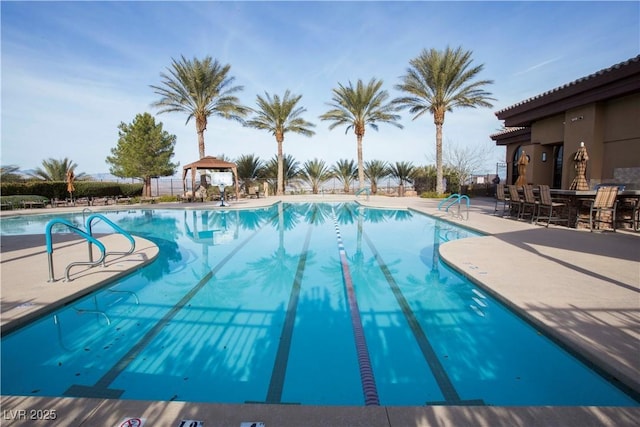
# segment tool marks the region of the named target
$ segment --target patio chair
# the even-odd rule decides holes
[[[509,194],[510,214],[511,217],[514,217],[514,211],[517,206],[517,211],[515,214],[515,219],[519,218],[522,206],[524,201],[519,194],[516,185],[508,185]]]
[[[589,211],[589,225],[591,233],[594,229],[594,227],[600,228],[600,223],[611,223],[612,230],[615,232],[616,228],[616,214],[618,186],[600,186],[597,190],[594,200],[590,202]],[[576,222],[576,226],[580,219],[580,212],[578,211]]]
[[[508,204],[510,206],[510,198],[505,193],[504,184],[497,184],[496,189],[496,199],[495,203],[494,216],[498,210],[498,205],[502,202],[502,216],[504,217],[505,212]]]
[[[624,224],[628,223],[633,231],[640,231],[640,198],[635,197],[624,197],[620,202],[617,207],[617,212],[616,212],[618,216],[617,221]]]
[[[551,194],[549,185],[539,185],[539,196],[538,211],[536,220],[536,224],[538,224],[542,215],[542,211],[545,210],[548,215],[545,215],[547,229],[551,222],[559,223],[563,222],[569,225],[569,216],[570,214],[568,201],[553,200]],[[562,215],[566,212],[566,216]]]
[[[535,197],[532,185],[523,185],[523,191],[524,197],[521,202],[522,207],[520,217],[522,220],[528,214],[526,209],[531,208],[529,213],[531,217],[530,222],[533,223],[538,209],[538,202]]]

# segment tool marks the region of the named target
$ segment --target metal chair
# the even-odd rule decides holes
[[[521,210],[524,200],[521,198],[515,185],[508,185],[510,203],[510,209],[511,217],[514,217],[513,212],[515,207],[517,207],[517,212],[515,216],[516,219],[520,217]]]
[[[616,214],[618,186],[600,186],[597,190],[595,198],[591,203],[589,209],[589,225],[591,233],[594,229],[594,227],[600,228],[599,223],[610,223],[613,231],[615,232],[616,228]],[[580,219],[580,213],[579,210],[576,221],[576,226]]]
[[[510,197],[505,194],[504,184],[497,184],[496,189],[496,199],[495,203],[494,216],[498,210],[498,206],[501,202],[503,204],[502,209],[502,216],[504,217],[505,212],[507,207],[510,203]]]
[[[533,192],[533,187],[530,185],[523,185],[523,191],[524,197],[522,201],[522,207],[520,217],[522,220],[527,214],[527,208],[530,208],[530,213],[531,217],[530,222],[533,223],[538,209],[538,203]]]
[[[565,222],[568,227],[569,223],[570,209],[567,201],[557,201],[552,199],[549,185],[539,185],[539,196],[538,211],[536,220],[536,224],[538,224],[542,215],[542,210],[545,209],[548,214],[546,217],[546,226],[547,228],[552,221],[556,223]],[[566,217],[561,215],[562,211],[566,211]]]
[[[640,231],[640,198],[634,198],[624,197],[620,202],[617,207],[617,213],[619,216],[617,219],[618,222],[623,223],[629,223],[633,231]]]

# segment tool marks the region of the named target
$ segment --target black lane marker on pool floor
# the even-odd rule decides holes
[[[389,269],[370,239],[367,234],[363,232],[363,236],[374,256],[390,287],[399,305],[420,348],[426,361],[430,368],[446,402],[428,402],[428,404],[465,405],[483,405],[482,400],[474,400],[462,401],[448,375],[426,335]]]
[[[335,231],[337,239],[341,266],[348,299],[348,304],[351,317],[355,343],[360,373],[362,388],[366,406],[380,406],[378,393],[365,336],[356,296],[345,250],[337,218],[334,211],[333,216]]]
[[[302,251],[298,264],[292,288],[285,318],[280,338],[271,378],[265,403],[270,404],[277,404],[282,403],[281,401],[287,365],[290,352],[292,338],[295,322],[302,280],[307,259],[310,240],[313,227],[309,225]]]
[[[214,268],[201,278],[197,285],[193,288],[156,323],[115,365],[98,380],[94,386],[78,385],[78,384],[70,386],[62,395],[72,397],[118,398],[123,394],[125,390],[119,389],[108,389],[109,385],[135,360],[142,351],[162,330],[175,316],[179,311],[185,307],[188,303],[213,277],[229,260],[264,228],[263,226],[250,235],[221,260]],[[263,223],[266,225],[279,214],[276,214],[268,220]]]

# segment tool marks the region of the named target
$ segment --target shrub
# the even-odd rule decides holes
[[[69,195],[66,182],[60,181],[39,181],[35,180],[24,182],[2,182],[0,185],[0,193],[2,196],[23,195],[38,195],[48,199],[56,198],[61,199],[67,198]],[[82,181],[74,182],[75,190],[73,194],[74,198],[87,197],[132,197],[141,195],[143,186],[141,183],[133,184],[110,182]]]
[[[446,193],[439,195],[435,192],[437,191],[424,191],[426,192],[422,192],[420,195],[421,198],[445,198],[449,196],[451,194],[447,193]]]

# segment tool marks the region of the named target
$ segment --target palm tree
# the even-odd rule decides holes
[[[19,172],[20,167],[16,165],[5,165],[0,167],[0,182],[13,182],[18,181],[22,178]]]
[[[283,188],[285,188],[289,181],[299,176],[299,162],[295,160],[293,156],[289,154],[283,156],[282,165],[283,163]],[[268,161],[264,168],[263,174],[266,178],[271,180],[270,185],[277,184],[277,179],[279,171],[278,161],[278,157],[275,156]]]
[[[67,176],[67,171],[73,171],[76,179],[80,179],[87,176],[83,173],[76,174],[75,171],[77,164],[67,158],[59,160],[57,159],[50,158],[42,161],[42,168],[37,168],[29,175],[47,181],[65,181]]]
[[[350,192],[350,186],[353,181],[357,176],[357,168],[354,160],[340,159],[336,163],[332,168],[334,175],[343,183],[344,193],[347,194]]]
[[[390,103],[385,103],[389,96],[386,90],[380,90],[383,81],[372,78],[366,86],[360,79],[354,88],[350,81],[347,87],[339,83],[337,89],[333,89],[333,102],[328,104],[333,109],[320,116],[321,120],[334,122],[329,126],[330,130],[342,125],[346,125],[345,135],[352,127],[357,139],[357,154],[359,189],[364,188],[364,176],[362,150],[362,142],[366,125],[377,131],[378,129],[377,123],[389,123],[399,128],[403,126],[396,122],[401,116],[393,114],[398,108]]]
[[[300,172],[300,176],[302,180],[311,185],[313,194],[318,194],[320,186],[325,182],[330,179],[333,175],[329,168],[326,165],[325,161],[314,158],[313,160],[305,162]]]
[[[365,162],[364,172],[371,185],[371,190],[372,194],[377,194],[378,184],[377,186],[378,181],[389,175],[388,166],[386,162],[379,160],[374,160]]]
[[[211,115],[242,122],[249,110],[240,104],[239,100],[234,94],[242,90],[243,86],[233,86],[235,78],[228,75],[230,68],[230,64],[222,65],[217,61],[208,56],[201,60],[195,58],[189,61],[182,55],[180,61],[172,59],[171,67],[167,67],[168,73],[161,73],[162,82],[160,86],[150,85],[155,93],[161,96],[160,100],[153,103],[154,107],[160,108],[159,113],[170,112],[180,112],[188,114],[186,124],[194,117],[198,139],[199,158],[205,157],[204,131],[207,129],[208,119]]]
[[[401,162],[395,162],[395,164],[390,164],[389,169],[390,175],[398,179],[399,181],[399,196],[404,196],[404,182],[411,183],[411,180],[415,166],[410,162],[403,161]]]
[[[309,137],[316,133],[309,129],[316,126],[314,124],[307,121],[300,117],[302,113],[306,112],[305,108],[296,106],[303,95],[292,95],[289,90],[286,90],[282,99],[277,95],[272,96],[265,92],[266,99],[258,95],[257,100],[258,109],[252,110],[255,116],[247,121],[246,125],[257,129],[266,130],[272,133],[275,137],[277,144],[277,149],[278,169],[276,195],[282,195],[284,191],[284,178],[283,145],[284,137],[286,132],[292,132],[304,135]]]
[[[250,154],[246,155],[241,155],[235,162],[237,169],[238,179],[242,180],[246,191],[252,180],[256,179],[263,173],[264,167],[263,161],[259,157],[254,154]]]
[[[463,51],[461,46],[454,50],[449,47],[443,52],[434,49],[428,50],[423,50],[419,56],[411,60],[405,76],[401,77],[402,83],[394,87],[410,95],[392,101],[402,108],[409,108],[410,113],[415,115],[414,120],[427,112],[433,114],[436,131],[436,167],[437,171],[436,190],[437,194],[443,194],[442,145],[442,129],[446,112],[451,112],[456,107],[492,107],[490,93],[484,90],[483,86],[494,83],[492,80],[484,80],[472,81],[483,69],[484,65],[472,66],[471,51]]]

